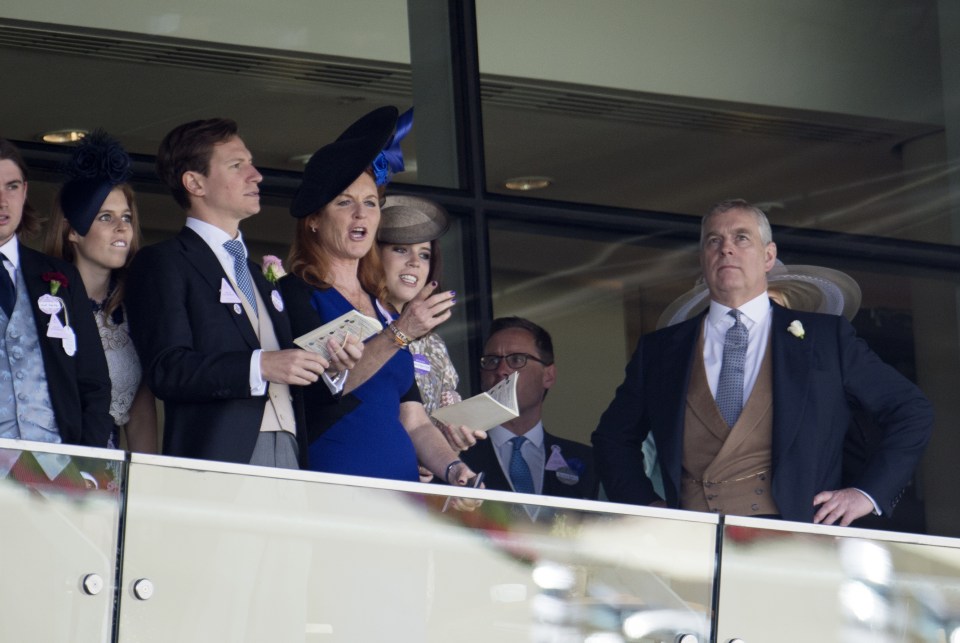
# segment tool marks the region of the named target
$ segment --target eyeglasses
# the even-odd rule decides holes
[[[502,360],[505,360],[508,367],[515,370],[521,369],[526,365],[528,360],[532,360],[548,366],[547,362],[536,357],[525,353],[515,353],[504,356],[494,355],[485,355],[480,358],[480,368],[487,371],[492,371],[498,368]]]

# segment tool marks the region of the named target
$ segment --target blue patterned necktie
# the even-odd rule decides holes
[[[734,324],[727,330],[725,335],[721,369],[717,388],[716,401],[724,420],[730,427],[734,426],[742,410],[746,352],[748,339],[748,331],[740,318],[742,314],[739,310],[733,309],[727,313],[735,318]]]
[[[9,319],[12,315],[15,305],[16,295],[15,286],[3,262],[8,261],[5,255],[0,254],[0,305]]]
[[[233,258],[234,264],[234,271],[235,281],[256,315],[258,312],[256,298],[254,294],[251,276],[246,261],[245,251],[242,242],[236,239],[224,242],[223,246]]]
[[[527,438],[520,436],[510,439],[513,449],[509,465],[509,474],[515,491],[525,493],[534,493],[535,490],[531,473],[528,465],[521,454],[521,448]]]

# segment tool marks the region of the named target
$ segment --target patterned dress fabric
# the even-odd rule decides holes
[[[108,366],[111,383],[111,396],[110,413],[116,426],[123,426],[129,422],[131,407],[142,378],[142,369],[129,332],[129,327],[125,317],[121,323],[117,324],[106,316],[103,310],[96,310],[94,314]],[[115,428],[108,443],[108,448],[119,448],[119,432]]]
[[[734,426],[741,412],[743,405],[743,392],[746,354],[748,339],[748,330],[739,317],[743,314],[738,310],[734,309],[727,313],[735,318],[734,324],[726,331],[723,350],[721,369],[718,382],[716,400],[722,416],[730,427]]]
[[[451,360],[445,344],[441,337],[434,332],[429,334],[410,343],[409,350],[416,360],[418,355],[423,356],[429,365],[429,372],[419,368],[415,368],[415,377],[425,409],[428,415],[441,406],[441,397],[444,392],[455,392],[460,380]]]

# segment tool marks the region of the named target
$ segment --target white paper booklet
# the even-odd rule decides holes
[[[516,371],[488,391],[454,404],[438,408],[431,414],[433,418],[450,425],[463,425],[476,430],[487,430],[519,416],[516,395],[516,386],[520,372]]]
[[[351,310],[343,315],[304,335],[295,339],[294,343],[306,350],[317,353],[329,360],[331,356],[327,348],[327,344],[330,339],[335,339],[338,344],[342,344],[348,335],[355,335],[361,342],[382,330],[382,324],[376,319],[364,315],[355,310]]]

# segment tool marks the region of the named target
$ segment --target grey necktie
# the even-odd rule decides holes
[[[225,241],[223,246],[233,258],[234,264],[235,281],[255,313],[258,312],[255,294],[253,288],[251,276],[247,265],[245,251],[242,242],[236,239]]]
[[[742,314],[739,310],[733,309],[727,313],[735,318],[734,324],[727,330],[725,335],[721,369],[717,388],[716,401],[724,420],[730,427],[734,426],[742,410],[745,367],[745,360],[748,338],[748,331],[740,318]]]
[[[527,438],[520,436],[510,439],[513,449],[509,465],[509,473],[515,491],[525,493],[535,493],[534,485],[530,469],[521,453],[521,448]]]

